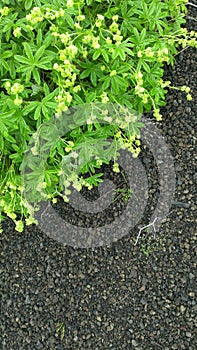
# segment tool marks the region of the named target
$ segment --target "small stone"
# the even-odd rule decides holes
[[[192,335],[190,332],[186,332],[186,337],[190,338]]]
[[[144,291],[146,288],[145,284],[144,286],[143,284],[142,287],[138,290],[140,291]]]
[[[136,346],[137,348],[138,344],[133,338],[132,340],[132,344],[135,348]]]
[[[43,345],[40,341],[39,339],[37,342],[37,347],[38,349],[42,349],[43,347]]]
[[[182,305],[180,306],[180,310],[183,314],[186,308]]]
[[[137,278],[137,273],[136,269],[132,269],[131,271],[131,275],[133,278]]]
[[[114,324],[112,323],[111,322],[109,326],[107,326],[107,331],[112,331],[114,328]]]

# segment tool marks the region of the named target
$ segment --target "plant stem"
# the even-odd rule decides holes
[[[196,7],[197,7],[197,5],[196,5],[192,3],[188,2],[187,4],[186,2],[186,5],[190,5]]]

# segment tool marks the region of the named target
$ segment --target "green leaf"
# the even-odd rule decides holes
[[[37,51],[35,55],[35,60],[37,63],[39,59],[40,59],[44,52],[46,48],[44,44],[43,46],[40,47]]]
[[[32,0],[25,0],[25,9],[28,10],[32,7]]]
[[[148,8],[147,9],[147,5],[144,0],[143,2],[142,0],[142,7],[144,15],[147,16]]]
[[[109,61],[109,57],[106,51],[104,50],[102,50],[102,55],[104,59],[108,64]]]
[[[26,65],[31,65],[31,62],[29,61],[30,60],[22,56],[18,55],[14,55],[14,57],[16,60],[17,61]]]
[[[0,119],[7,119],[11,117],[15,114],[15,110],[12,110],[12,111],[0,113]]]
[[[0,120],[0,132],[3,134],[4,138],[6,134],[7,136],[8,130],[8,129],[4,123]]]
[[[74,99],[77,103],[78,104],[83,104],[84,102],[80,96],[76,94],[73,94]]]
[[[52,61],[53,57],[49,56],[45,57],[43,57],[36,65],[37,67],[42,68],[47,70],[51,69],[51,66],[50,62]]]
[[[96,87],[97,83],[97,77],[96,72],[93,71],[92,73],[91,71],[90,78],[93,85],[94,86]]]
[[[115,76],[114,75],[111,79],[111,89],[112,93],[117,94],[119,93],[119,85],[118,84]]]
[[[45,118],[48,119],[49,117],[49,111],[47,107],[43,105],[42,108],[42,112]]]
[[[27,115],[37,107],[37,106],[41,103],[37,101],[33,101],[29,103],[23,110],[23,114],[24,116]]]
[[[0,148],[3,153],[4,147],[4,139],[2,134],[0,134]]]
[[[73,19],[72,18],[67,12],[66,14],[65,12],[64,17],[71,28],[74,29],[75,28]]]
[[[134,34],[136,38],[138,43],[140,42],[140,36],[138,31],[136,27],[133,27]]]
[[[13,53],[10,51],[5,51],[4,53],[3,51],[2,58],[9,58],[13,56]]]
[[[95,98],[96,97],[96,93],[94,92],[90,93],[89,92],[86,98],[86,102],[88,103],[92,102]]]
[[[128,84],[126,80],[124,78],[117,75],[116,77],[115,75],[115,78],[118,84],[121,86],[126,88]]]
[[[104,81],[102,87],[103,90],[105,90],[109,87],[110,83],[111,77],[107,76]]]
[[[27,70],[25,76],[26,77],[25,82],[28,83],[29,83],[29,82],[31,78],[31,70]]]
[[[147,64],[144,60],[142,64],[146,72],[149,73],[151,72],[151,70],[148,64]]]
[[[39,28],[37,33],[36,42],[38,47],[40,47],[42,43],[42,30],[43,29]]]
[[[6,140],[10,142],[11,143],[16,143],[15,137],[14,139],[10,134],[5,134],[4,136]]]
[[[41,79],[40,81],[40,76],[38,71],[35,67],[32,72],[33,73],[33,77],[38,85],[40,85]]]
[[[26,42],[23,43],[23,44],[25,52],[31,63],[34,63],[34,58],[30,45]]]
[[[41,105],[37,106],[37,107],[34,114],[34,120],[38,120],[39,116],[40,118],[41,109]]]
[[[89,76],[90,75],[90,71],[91,70],[87,69],[80,74],[80,78],[83,79]]]
[[[144,29],[142,30],[140,35],[140,39],[141,43],[145,38],[146,34],[146,28],[142,28]]]
[[[93,60],[96,60],[101,54],[101,49],[100,51],[99,49],[95,51],[93,55]]]

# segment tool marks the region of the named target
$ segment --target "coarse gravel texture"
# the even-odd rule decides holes
[[[1,253],[1,263],[0,267],[1,279],[0,349],[7,350],[65,349],[120,350],[124,349],[149,350],[171,350],[178,349],[197,350],[196,255],[196,189],[197,174],[195,166],[196,158],[195,146],[196,136],[195,130],[196,126],[196,49],[188,48],[178,55],[174,67],[166,67],[165,79],[170,79],[175,86],[189,85],[194,99],[189,103],[183,93],[171,89],[167,95],[167,105],[162,107],[163,121],[158,125],[174,158],[176,173],[176,190],[173,204],[170,213],[162,225],[158,234],[159,243],[157,250],[153,239],[148,248],[154,247],[150,252],[139,243],[135,248],[133,243],[138,231],[134,228],[129,234],[110,246],[91,249],[77,249],[57,243],[44,234],[35,226],[27,227],[22,234],[16,233],[10,219],[4,222],[4,233],[0,235]],[[149,166],[149,171],[152,175],[150,194],[157,193],[157,180],[151,156],[147,151],[141,159]],[[196,21],[188,18],[187,24],[188,30],[196,30]],[[64,328],[63,340],[56,329],[60,322]],[[196,17],[196,11],[193,7],[188,13],[188,17]]]

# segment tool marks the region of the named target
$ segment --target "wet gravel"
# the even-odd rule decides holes
[[[1,257],[0,271],[1,279],[0,349],[7,350],[65,349],[120,350],[124,349],[149,350],[175,350],[173,349],[197,350],[196,255],[197,251],[196,240],[196,183],[197,179],[196,160],[196,76],[196,49],[189,48],[178,55],[174,67],[166,67],[165,78],[171,80],[176,85],[189,85],[194,99],[189,103],[181,92],[170,90],[167,96],[167,105],[162,108],[163,120],[158,126],[173,156],[176,173],[176,189],[170,213],[161,226],[156,241],[152,239],[147,246],[141,243],[134,247],[133,243],[137,233],[136,226],[128,234],[110,246],[86,249],[77,249],[55,242],[34,226],[26,228],[22,234],[16,233],[10,220],[4,221],[4,233],[0,235]],[[141,159],[144,163],[150,178],[149,185],[149,196],[151,200],[144,212],[144,223],[146,222],[152,206],[156,205],[158,198],[158,187],[157,170],[149,150],[144,149]],[[55,330],[60,322],[64,329],[64,338]],[[188,19],[187,26],[190,30],[196,27],[195,21]],[[115,209],[122,211],[125,206],[117,201]],[[114,214],[111,209],[106,215],[106,221]],[[193,7],[188,16],[195,17],[195,12]],[[116,177],[116,185],[121,183],[121,178]],[[76,220],[74,211],[68,214]]]

